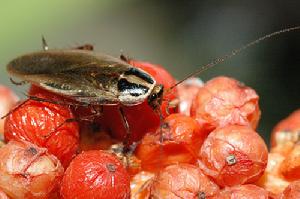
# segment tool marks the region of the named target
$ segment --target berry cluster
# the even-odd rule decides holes
[[[165,94],[159,111],[153,110],[146,101],[138,106],[122,107],[128,123],[130,132],[129,138],[117,105],[98,107],[81,107],[71,100],[34,86],[30,88],[28,95],[33,97],[18,103],[14,94],[8,88],[0,87],[0,114],[4,115],[9,112],[4,124],[0,120],[0,131],[4,136],[0,151],[0,198],[59,198],[70,199],[101,198],[106,199],[110,198],[121,199],[132,198],[136,199],[149,198],[219,199],[258,198],[300,198],[300,146],[298,145],[300,128],[300,111],[296,111],[277,125],[272,132],[271,147],[270,153],[256,129],[260,118],[259,97],[254,90],[231,78],[225,77],[217,77],[205,83],[195,78],[191,78]],[[161,66],[129,59],[129,64],[144,70],[153,76],[158,84],[162,84],[166,90],[176,83],[175,79]],[[124,153],[124,139],[133,147]],[[90,117],[95,109],[101,109],[101,116]],[[85,121],[79,118],[90,118]]]

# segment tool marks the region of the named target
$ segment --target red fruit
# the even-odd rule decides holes
[[[127,121],[128,121],[129,127],[130,136],[128,142],[130,143],[138,141],[147,133],[154,132],[159,126],[160,122],[159,115],[152,110],[146,101],[141,104],[134,106],[122,106],[123,111]],[[123,140],[126,139],[127,132],[122,118],[120,113],[119,106],[103,106],[103,114],[100,118],[100,122],[99,124],[105,128],[111,133],[113,137],[119,140]]]
[[[300,145],[298,144],[297,143],[290,153],[286,156],[285,160],[281,163],[280,168],[281,173],[285,178],[286,179],[291,181],[292,180],[300,180]]]
[[[8,113],[11,109],[17,103],[18,99],[18,98],[12,90],[4,86],[0,85],[0,118]],[[0,133],[1,135],[4,131],[4,123],[5,117],[4,119],[0,119]]]
[[[249,87],[244,86],[244,85],[236,80],[226,77],[217,77],[207,82],[199,91],[193,103],[191,110],[191,116],[195,117],[199,123],[204,126],[207,131],[210,132],[218,127],[223,127],[229,124],[234,124],[250,126],[254,129],[256,128],[260,117],[260,111],[258,103],[259,98],[255,91]]]
[[[61,189],[61,194],[62,198],[67,199],[71,199],[75,198],[80,199],[92,198],[111,199],[111,198],[118,199],[123,199],[130,198],[130,179],[128,174],[120,161],[112,154],[108,153],[104,151],[99,151],[94,150],[83,152],[75,157],[67,169],[63,178]]]
[[[141,104],[133,106],[122,106],[124,113],[129,125],[129,129],[130,133],[129,143],[139,141],[146,133],[153,132],[159,127],[160,121],[159,114],[152,109],[148,104],[147,99],[144,100],[146,101]],[[103,114],[100,119],[100,124],[108,129],[112,134],[116,138],[120,140],[124,140],[127,133],[124,124],[124,122],[120,114],[119,106],[103,106]],[[175,80],[166,70],[159,66],[144,62],[134,61],[136,60],[130,60],[129,63],[151,74],[158,84],[163,84],[165,89],[170,87],[171,85],[175,84]],[[166,114],[167,102],[173,100],[177,94],[175,89],[163,98],[169,101],[163,101],[161,108],[164,117]],[[175,109],[170,109],[170,112],[175,112]]]
[[[14,198],[26,199],[49,198],[57,193],[63,174],[64,170],[58,159],[54,156],[49,154],[45,148],[40,148],[33,144],[28,142],[23,142],[11,141],[0,149],[0,187],[9,197]]]
[[[300,180],[296,181],[295,181],[290,184],[283,192],[278,198],[279,199],[299,199],[300,197]]]
[[[140,199],[149,198],[150,196],[150,189],[153,177],[154,177],[154,174],[149,172],[142,171],[133,176],[133,177],[131,180],[130,186],[131,188],[131,198],[134,199]]]
[[[67,166],[78,150],[79,138],[79,130],[77,122],[66,122],[66,120],[74,117],[70,109],[66,106],[51,103],[32,100],[26,100],[24,104],[16,108],[8,117],[5,123],[5,128],[4,135],[6,141],[13,140],[23,140],[31,142],[41,147],[45,147],[60,160],[65,167]],[[50,93],[46,91],[43,91],[34,95],[37,97],[48,99],[54,101],[62,101],[61,97]]]
[[[199,160],[199,165],[206,175],[211,177],[221,186],[231,186],[254,182],[260,178],[264,171],[267,165],[268,153],[266,145],[261,137],[250,127],[234,125],[230,125],[225,127],[214,130],[208,137],[203,144],[199,154],[200,162]]]
[[[182,199],[180,198],[188,199],[205,198],[210,197],[214,195],[219,192],[219,187],[206,176],[202,172],[200,169],[193,165],[185,164],[179,164],[177,165],[172,165],[167,167],[158,173],[156,177],[154,178],[152,183],[150,192],[151,198],[163,198]]]
[[[266,190],[255,185],[249,184],[245,185],[240,185],[232,187],[228,187],[223,190],[215,197],[212,198],[214,199],[267,199],[269,198],[268,193]]]
[[[271,135],[271,145],[272,147],[276,147],[278,145],[285,144],[288,142],[290,142],[295,143],[299,141],[300,129],[300,109],[299,109],[290,114],[289,116],[278,123],[274,128]]]
[[[9,198],[6,193],[1,190],[0,191],[0,199],[9,199]]]
[[[203,85],[203,82],[198,78],[190,78],[178,85],[177,90],[178,90],[179,104],[179,112],[185,115],[190,116],[191,107],[194,99],[199,91],[199,87],[200,89]]]
[[[275,195],[276,195],[282,192],[289,184],[289,182],[285,180],[281,174],[280,167],[285,158],[284,156],[278,153],[269,153],[268,156],[268,163],[264,173],[261,177],[255,184],[265,189],[269,192]]]
[[[136,153],[137,157],[141,160],[142,168],[143,170],[152,171],[156,171],[168,165],[179,163],[195,163],[198,157],[197,152],[199,151],[202,144],[207,136],[202,130],[198,124],[193,118],[180,114],[172,114],[166,118],[162,127],[162,129],[158,128],[155,134],[146,134],[137,148]]]

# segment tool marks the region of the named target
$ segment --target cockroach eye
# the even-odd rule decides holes
[[[163,93],[164,88],[163,85],[155,85],[151,93],[148,98],[148,103],[153,110],[154,110],[162,103]]]

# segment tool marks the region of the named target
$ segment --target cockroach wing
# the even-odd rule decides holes
[[[143,71],[135,68],[124,62],[119,59],[105,55],[88,51],[78,50],[48,50],[25,55],[12,60],[7,66],[8,72],[12,75],[48,90],[75,100],[81,102],[90,104],[109,105],[117,104],[121,103],[127,105],[131,105],[138,104],[145,100],[150,93],[155,83],[152,77]]]

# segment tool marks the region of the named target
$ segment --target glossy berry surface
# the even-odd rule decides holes
[[[77,122],[65,122],[69,119],[74,118],[70,108],[66,106],[52,103],[53,102],[43,102],[29,99],[23,102],[23,104],[16,108],[7,118],[5,124],[4,136],[6,141],[14,140],[27,141],[34,143],[40,147],[44,147],[48,149],[50,153],[51,153],[58,157],[64,166],[66,167],[75,155],[78,149],[79,139],[79,130]],[[60,97],[46,91],[42,90],[38,93],[35,87],[35,96],[40,98],[47,99],[54,101],[61,101]]]
[[[61,194],[62,198],[67,199],[71,199],[75,198],[80,199],[92,198],[111,199],[111,198],[118,199],[130,199],[130,180],[129,176],[121,162],[114,155],[104,151],[91,150],[83,152],[74,158],[70,165],[67,169],[64,175],[61,187]]]

